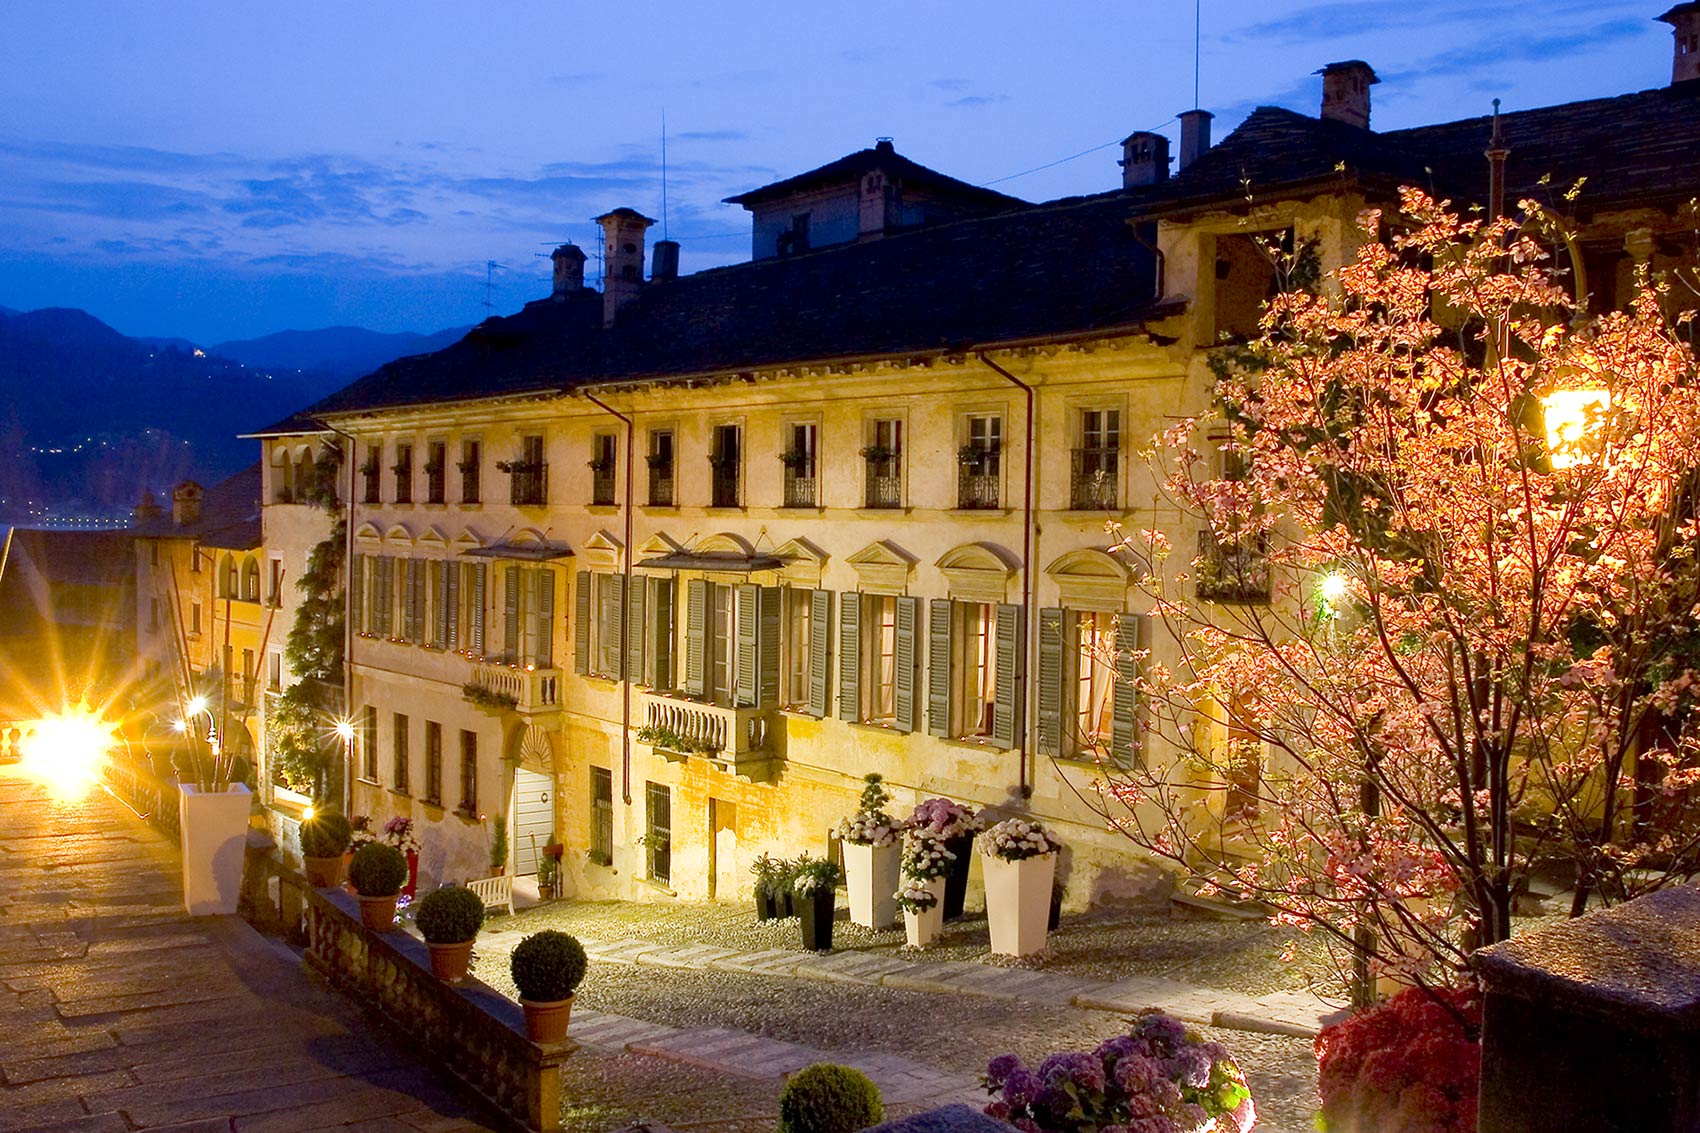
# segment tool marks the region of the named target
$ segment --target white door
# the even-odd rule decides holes
[[[543,847],[549,843],[554,821],[554,784],[551,776],[522,769],[516,771],[514,794],[515,816],[512,828],[512,854],[516,875],[528,875],[537,873],[537,861]]]

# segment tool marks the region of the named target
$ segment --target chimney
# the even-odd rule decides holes
[[[1124,189],[1153,184],[1168,179],[1169,151],[1169,140],[1161,134],[1142,131],[1130,135],[1122,141],[1123,156],[1119,163],[1123,172],[1122,184]]]
[[[1674,46],[1672,84],[1700,79],[1700,0],[1689,0],[1671,8],[1657,19],[1673,26]]]
[[[177,485],[172,491],[172,521],[175,526],[188,526],[197,523],[201,516],[204,489],[195,481],[187,480]]]
[[[615,324],[617,312],[640,293],[642,285],[645,232],[655,221],[623,206],[595,219],[603,228],[605,238],[604,327]]]
[[[862,177],[859,188],[859,209],[858,240],[876,239],[897,229],[901,223],[901,186],[891,180],[888,171],[881,165],[877,165]],[[892,139],[883,137],[876,140],[874,151],[876,162],[893,159],[896,155]]]
[[[1323,119],[1337,121],[1365,129],[1369,128],[1370,114],[1370,87],[1380,82],[1372,68],[1362,60],[1349,60],[1329,64],[1315,73],[1323,76],[1323,94],[1320,115]]]
[[[163,512],[151,490],[144,489],[141,499],[133,509],[133,521],[135,526],[139,527],[158,519],[162,516]]]
[[[654,247],[652,257],[651,282],[660,282],[674,279],[678,276],[680,246],[678,242],[669,240],[660,240]]]
[[[1496,97],[1493,101],[1492,132],[1484,154],[1489,164],[1489,220],[1496,220],[1504,215],[1506,191],[1506,163],[1510,150],[1501,130],[1500,115],[1500,100]]]
[[[1180,113],[1181,139],[1177,169],[1182,172],[1210,148],[1210,122],[1214,115],[1199,108]]]
[[[587,258],[585,253],[575,245],[568,243],[560,246],[551,253],[554,271],[552,297],[555,301],[559,302],[584,290],[584,266]]]

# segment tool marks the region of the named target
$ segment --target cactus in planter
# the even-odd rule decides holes
[[[393,927],[397,897],[408,880],[409,872],[406,860],[400,851],[384,843],[373,842],[360,847],[349,864],[349,879],[359,897],[362,919],[366,927],[374,931],[386,931]]]
[[[535,1042],[557,1042],[564,1038],[568,1027],[573,996],[586,971],[587,959],[579,940],[569,934],[555,930],[545,930],[527,937],[516,946],[510,960],[510,971],[524,1009],[529,1037]]]
[[[883,1106],[877,1086],[864,1074],[850,1067],[828,1063],[817,1063],[791,1076],[779,1096],[779,1133],[853,1133],[879,1123],[883,1116]]]
[[[472,946],[484,917],[484,901],[469,889],[457,886],[447,886],[428,893],[420,900],[415,913],[415,922],[428,946],[434,973],[442,980],[453,983],[467,974]]]

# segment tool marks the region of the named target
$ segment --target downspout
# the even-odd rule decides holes
[[[631,607],[631,588],[633,584],[633,523],[632,510],[635,426],[632,419],[609,406],[592,394],[585,392],[586,399],[625,424],[624,542],[622,599],[627,607],[621,611],[620,658],[620,671],[625,678],[622,682],[622,801],[628,807],[632,804],[631,783],[631,689],[637,675],[626,671],[630,661],[629,639],[632,629],[628,615]]]
[[[1032,642],[1038,626],[1032,609],[1031,569],[1034,528],[1033,494],[1034,480],[1034,389],[990,359],[984,350],[977,350],[976,355],[983,364],[1023,391],[1025,400],[1024,485],[1021,606],[1026,629],[1022,643],[1023,669],[1031,674]],[[1022,709],[1023,716],[1018,747],[1019,791],[1023,800],[1031,797],[1033,789],[1028,772],[1028,739],[1032,716],[1030,712],[1033,682],[1030,678],[1023,684]]]
[[[345,533],[343,591],[344,633],[344,658],[342,668],[343,719],[352,722],[352,670],[353,620],[347,603],[352,591],[354,483],[357,448],[354,436],[327,424],[327,429],[347,442],[348,450],[343,462],[348,472],[345,512]],[[349,815],[352,802],[353,758],[353,743],[344,743],[344,769],[342,789],[342,814]],[[375,742],[375,738],[368,737],[368,742]]]

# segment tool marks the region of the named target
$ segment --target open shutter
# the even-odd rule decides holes
[[[832,592],[822,589],[812,590],[809,619],[810,651],[808,666],[808,713],[821,719],[829,713],[829,677]]]
[[[916,730],[917,720],[918,634],[920,626],[921,599],[912,597],[898,597],[896,601],[895,613],[894,700],[894,722],[897,730],[908,733]]]
[[[459,620],[460,582],[462,564],[452,561],[444,563],[444,598],[445,616],[444,649],[451,651],[459,651],[462,647]]]
[[[1041,755],[1058,756],[1062,755],[1065,615],[1061,608],[1045,608],[1039,612],[1038,701],[1037,751]]]
[[[1009,748],[1016,746],[1022,727],[1022,657],[1023,610],[1019,605],[999,604],[996,610],[996,634],[997,684],[993,715],[993,743],[998,747]]]
[[[675,584],[673,578],[653,578],[651,582],[653,612],[649,623],[651,647],[651,671],[648,683],[657,690],[671,690],[674,682],[674,608]]]
[[[434,600],[432,644],[439,648],[447,648],[450,604],[449,595],[450,577],[454,564],[434,559],[432,566],[436,581]]]
[[[645,604],[646,590],[644,578],[633,576],[626,600],[625,623],[628,627],[627,654],[623,676],[634,683],[650,683],[645,673],[643,662],[645,639]]]
[[[735,675],[735,704],[742,706],[754,706],[757,698],[757,633],[759,586],[752,584],[741,584],[736,587],[735,611],[736,631]]]
[[[757,617],[757,702],[760,707],[767,708],[777,707],[779,699],[780,671],[780,653],[781,591],[776,587],[760,587],[758,596],[759,606]]]
[[[1111,761],[1122,766],[1144,766],[1143,753],[1137,749],[1140,699],[1138,684],[1140,664],[1134,652],[1144,647],[1143,634],[1145,619],[1138,614],[1123,614],[1117,616],[1116,677],[1112,693]]]
[[[511,661],[517,661],[520,656],[519,625],[519,567],[509,565],[504,572],[504,625],[503,654]]]
[[[481,658],[486,654],[486,612],[488,577],[488,564],[482,562],[474,564],[472,601],[470,606],[472,615],[472,641],[471,646],[475,654]]]
[[[841,719],[854,722],[861,721],[860,684],[861,606],[860,593],[853,591],[842,592],[839,599],[839,715]]]
[[[709,596],[709,583],[701,578],[687,581],[687,600],[684,692],[690,696],[699,697],[704,696],[707,623]]]
[[[947,599],[932,599],[929,610],[928,670],[927,677],[928,712],[928,733],[935,736],[948,737],[951,733],[951,637],[952,603]]]
[[[588,675],[590,656],[591,602],[591,590],[592,578],[589,572],[579,571],[575,579],[574,627],[574,672],[580,675]]]
[[[412,624],[412,632],[409,640],[415,644],[421,644],[426,638],[427,629],[426,618],[426,599],[427,587],[426,564],[423,560],[410,559],[408,563],[409,571],[409,601]]]
[[[624,679],[623,665],[625,658],[621,652],[622,630],[624,623],[625,579],[623,575],[610,574],[603,577],[602,585],[606,588],[606,599],[602,604],[598,626],[599,640],[604,643],[598,650],[599,656],[612,660],[603,675],[614,679]]]
[[[356,554],[352,556],[348,588],[348,609],[353,620],[352,631],[356,634],[364,633],[367,627],[364,604],[364,579],[366,568],[366,555]]]
[[[539,668],[549,668],[554,666],[553,645],[554,592],[555,573],[552,567],[542,567],[535,572],[537,592],[534,644],[536,662]]]
[[[414,609],[413,595],[414,591],[414,562],[410,559],[397,559],[401,573],[400,636],[404,642],[411,643],[415,640],[415,628],[413,619]]]

